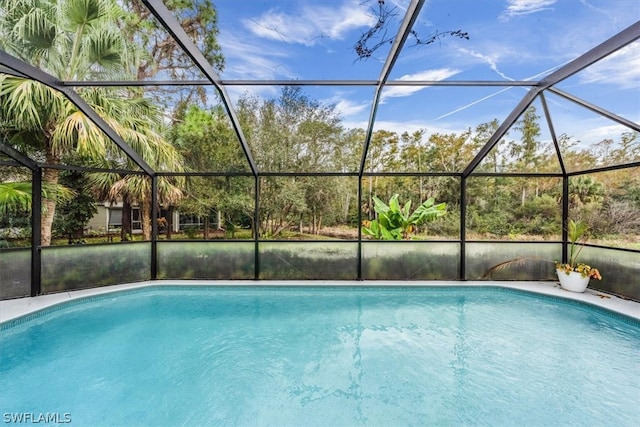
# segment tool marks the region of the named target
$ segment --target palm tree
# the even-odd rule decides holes
[[[124,78],[133,74],[138,52],[114,24],[124,13],[116,0],[5,0],[0,5],[0,48],[63,80]],[[123,154],[99,129],[61,93],[37,82],[24,78],[0,74],[0,132],[12,143],[22,150],[45,160],[48,165],[60,165],[69,154],[75,153],[79,158],[99,161],[107,159],[121,164],[127,162]],[[141,97],[132,99],[131,92],[93,88],[77,89],[86,102],[135,150],[144,158],[153,158],[164,161],[161,154],[171,150],[156,145],[161,139],[151,130],[160,123],[160,113]],[[49,245],[51,240],[51,227],[55,212],[56,202],[55,198],[44,198],[41,228],[42,245]],[[43,185],[57,186],[60,171],[55,168],[43,168]]]
[[[151,179],[144,175],[112,173],[108,172],[98,172],[89,174],[89,182],[98,198],[112,202],[123,202],[123,227],[120,238],[125,239],[131,234],[131,221],[129,213],[132,205],[137,203],[141,209],[141,214],[143,238],[148,241],[151,237],[152,204]],[[172,145],[167,142],[158,135],[151,133],[154,150],[148,150],[144,158],[149,165],[156,170],[163,170],[169,168],[173,171],[180,172],[184,171],[182,163],[182,158]],[[173,205],[183,198],[183,193],[181,189],[185,187],[185,177],[170,177],[160,176],[158,180],[158,204],[163,205]],[[93,164],[105,169],[114,168],[113,162],[104,161],[99,164]]]

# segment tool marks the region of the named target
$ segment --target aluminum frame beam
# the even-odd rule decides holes
[[[194,63],[198,67],[217,89],[220,95],[235,132],[240,142],[246,158],[254,175],[257,176],[258,170],[234,109],[225,88],[221,83],[220,79],[217,73],[201,52],[180,25],[174,16],[160,0],[141,0],[159,22],[167,31]]]
[[[606,117],[613,121],[630,128],[635,131],[640,132],[640,124],[624,118],[603,108],[597,106],[576,96],[563,91],[557,88],[553,87],[548,89],[548,91],[562,97],[575,103],[596,113]]]
[[[571,76],[620,49],[633,42],[640,39],[640,21],[638,21],[607,40],[588,51],[557,70],[551,73],[541,80],[539,85],[543,90]]]
[[[136,151],[131,148],[97,113],[97,112],[72,89],[63,85],[61,81],[47,73],[17,58],[0,49],[0,64],[1,64],[29,78],[39,82],[49,87],[62,93],[103,132],[132,160],[149,175],[153,176],[155,172]]]
[[[465,169],[462,174],[464,178],[468,177],[478,165],[486,156],[506,133],[520,116],[529,106],[533,102],[535,98],[541,91],[538,87],[529,90],[526,94],[501,124],[491,137]]]
[[[364,144],[359,171],[360,177],[363,174],[369,147],[372,135],[382,90],[404,45],[412,27],[416,20],[425,1],[426,0],[412,0],[403,19],[386,60],[382,68],[372,103]]]
[[[379,85],[379,80],[219,80],[220,85],[225,86],[375,86]],[[208,80],[154,80],[126,81],[122,80],[104,81],[87,80],[85,81],[62,81],[63,85],[71,87],[121,87],[136,86],[140,87],[183,86],[211,86],[215,84]],[[497,81],[445,80],[391,80],[386,82],[385,86],[447,86],[458,87],[463,86],[510,87],[529,87],[538,85],[537,81]]]
[[[494,134],[480,151],[474,158],[463,172],[464,177],[468,177],[490,151],[511,127],[520,116],[533,101],[538,94],[559,82],[577,73],[592,64],[604,58],[640,38],[640,20],[612,37],[550,74],[540,81],[537,87],[531,89],[512,111]]]
[[[557,136],[553,122],[544,93],[541,93],[539,96],[543,108],[546,121],[554,147],[559,164],[563,175],[566,175],[567,170],[565,164],[564,160],[558,141]]]
[[[37,170],[38,166],[36,162],[23,154],[9,145],[4,139],[0,137],[0,151],[8,156],[17,162],[33,171]]]

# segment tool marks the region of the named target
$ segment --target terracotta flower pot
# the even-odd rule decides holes
[[[588,285],[590,278],[589,276],[583,277],[580,272],[572,271],[568,273],[562,270],[557,269],[557,275],[560,282],[561,287],[566,290],[580,293],[584,292]]]

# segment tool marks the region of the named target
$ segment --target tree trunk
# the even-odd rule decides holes
[[[173,219],[173,207],[169,206],[167,210],[167,218],[165,218],[166,223],[166,240],[170,240],[172,235]]]
[[[350,199],[350,195],[351,194],[347,193],[345,199],[344,214],[343,218],[345,223],[348,222],[349,216]]]
[[[315,209],[314,209],[311,220],[312,224],[312,229],[311,234],[316,235],[318,234],[317,229],[317,215]]]
[[[204,229],[203,236],[205,240],[209,239],[209,232],[210,226],[209,219],[209,215],[205,215]]]
[[[258,237],[258,230],[256,226],[255,216],[251,215],[248,217],[250,218],[251,230],[251,235],[254,239]]]
[[[284,222],[282,222],[276,227],[274,227],[271,237],[274,238],[279,235],[280,235],[281,232],[287,228],[288,228],[288,223]]]
[[[126,241],[131,239],[132,233],[132,224],[131,209],[132,211],[131,204],[127,199],[123,200],[122,216],[121,237],[121,241]]]
[[[147,241],[151,240],[152,229],[151,218],[151,214],[152,210],[151,205],[151,200],[148,198],[144,198],[141,203],[141,213],[140,211],[141,217],[143,237],[143,240]]]
[[[48,246],[51,244],[52,234],[52,226],[56,208],[56,201],[54,196],[52,199],[44,198],[42,200],[41,231],[41,246]],[[43,183],[46,184],[52,188],[56,188],[59,180],[59,170],[45,168],[43,171]],[[47,162],[51,164],[59,164],[59,159],[47,152]]]

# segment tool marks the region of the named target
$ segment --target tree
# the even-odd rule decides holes
[[[336,171],[349,172],[354,172],[358,170],[362,154],[362,142],[365,140],[366,132],[363,128],[347,129],[341,133],[338,144],[335,148],[333,159],[335,163]],[[358,183],[351,179],[340,179],[333,184],[335,189],[339,196],[336,206],[339,210],[337,217],[344,223],[350,222],[350,225],[358,226],[358,212],[357,205]]]
[[[397,133],[384,130],[377,130],[372,134],[366,160],[365,170],[372,172],[387,172],[393,170],[397,167],[398,154],[399,150],[399,138]],[[365,208],[369,220],[374,219],[374,210],[373,189],[376,188],[378,194],[384,193],[379,186],[379,176],[370,176],[368,178],[368,196]]]
[[[569,201],[570,207],[575,208],[591,203],[595,203],[602,204],[604,192],[602,184],[590,176],[577,176],[570,180],[569,190],[570,196]]]
[[[411,135],[407,132],[402,133],[400,137],[402,148],[400,155],[400,160],[402,164],[402,169],[408,172],[413,171],[418,172],[422,172],[426,169],[427,163],[427,155],[425,143],[423,141],[423,137],[426,131],[423,129],[413,132]],[[425,190],[424,186],[425,178],[423,175],[418,178],[419,182],[419,187],[418,191],[419,195],[419,200],[423,200],[425,196]]]
[[[358,59],[363,60],[369,58],[382,47],[391,45],[394,39],[395,32],[390,30],[389,25],[397,19],[398,13],[398,7],[391,2],[386,2],[383,0],[376,0],[377,6],[370,7],[372,19],[372,23],[370,27],[367,31],[362,33],[360,37],[353,47]],[[444,31],[437,30],[425,36],[419,34],[417,30],[413,29],[409,33],[413,40],[414,45],[418,46],[429,45],[441,40],[446,37],[452,37],[467,40],[470,38],[468,33],[459,29]],[[368,4],[371,0],[363,0],[360,5]]]
[[[232,129],[228,118],[220,106],[209,110],[193,105],[176,113],[177,124],[172,129],[171,138],[175,147],[183,157],[187,168],[192,171],[225,172],[233,172],[248,171],[248,165],[236,136]],[[231,230],[243,215],[253,220],[254,214],[253,181],[242,177],[223,177],[191,176],[187,178],[185,190],[186,196],[178,206],[180,212],[197,216],[205,219],[204,238],[209,238],[209,216],[213,209],[224,215],[226,227]]]
[[[111,187],[109,193],[109,199],[114,200],[127,199],[139,204],[141,212],[141,218],[143,237],[146,241],[151,239],[152,223],[152,201],[151,180],[148,176],[130,174],[116,181]],[[169,178],[161,176],[158,180],[158,203],[161,205],[169,205],[176,204],[183,196],[182,189],[182,178],[178,177]]]
[[[88,175],[90,184],[99,198],[112,202],[123,202],[123,227],[121,236],[123,240],[128,239],[131,233],[131,220],[129,216],[132,205],[137,203],[140,207],[143,238],[147,240],[151,239],[152,223],[152,198],[151,178],[145,175],[110,172],[93,172]],[[163,172],[169,165],[172,171],[183,172],[182,158],[173,146],[156,133],[149,131],[148,149],[144,151],[144,159],[152,169]],[[157,198],[160,205],[169,205],[177,203],[183,196],[184,178],[179,176],[159,176],[157,180]],[[117,163],[106,159],[94,160],[93,165],[106,169],[114,169]]]
[[[343,130],[334,105],[324,105],[304,95],[299,87],[284,87],[278,98],[264,100],[248,96],[243,97],[238,104],[238,116],[259,168],[267,172],[312,172],[341,171],[351,166],[352,159],[347,160],[344,156],[353,154],[351,144],[341,147]],[[308,218],[312,230],[321,226],[321,217],[326,217],[329,209],[323,202],[333,199],[340,189],[333,186],[334,180],[296,177],[273,177],[261,176],[259,181],[261,217],[260,231],[273,237],[297,223],[300,228],[304,219]],[[342,153],[335,157],[333,153]]]
[[[538,138],[541,133],[538,121],[540,117],[536,113],[536,108],[532,105],[526,109],[520,120],[514,125],[514,129],[521,132],[521,139],[520,144],[516,143],[512,143],[511,153],[517,160],[515,167],[522,171],[539,171],[540,160],[538,156]],[[521,188],[521,205],[525,204],[528,183],[526,181]],[[535,195],[539,194],[538,180],[536,178]]]
[[[61,183],[66,187],[73,190],[74,194],[72,198],[66,200],[59,204],[54,221],[54,229],[59,233],[66,236],[69,244],[76,242],[82,239],[84,234],[84,228],[92,217],[97,213],[97,209],[93,195],[87,182],[87,177],[85,173],[77,171],[63,171],[61,175]]]
[[[115,0],[58,0],[50,2],[35,0],[8,0],[0,5],[0,37],[4,49],[39,68],[64,80],[123,78],[131,74],[136,50],[115,24],[124,12]],[[123,153],[81,112],[61,93],[29,79],[0,74],[0,129],[10,142],[23,150],[44,159],[47,165],[56,166],[63,163],[65,157],[72,153],[84,160],[124,159]],[[160,140],[151,128],[159,125],[160,113],[142,98],[132,99],[126,91],[85,88],[77,90],[94,110],[135,150],[144,156],[159,150],[153,145]],[[42,245],[50,245],[51,229],[56,207],[56,199],[44,198],[41,229]],[[59,180],[59,169],[44,168],[43,183],[55,187]]]
[[[148,80],[158,75],[167,75],[176,80],[202,78],[199,70],[178,43],[155,19],[147,7],[139,0],[124,0],[120,2],[126,11],[124,19],[119,20],[118,25],[128,39],[140,46],[144,46],[144,51],[138,51],[138,59],[136,63],[135,76],[137,80]],[[164,0],[164,4],[174,15],[183,29],[213,67],[221,72],[224,67],[224,59],[217,39],[219,34],[217,9],[211,0]],[[206,105],[206,92],[202,86],[191,86],[184,92],[185,88],[180,88],[177,96],[175,88],[160,88],[155,90],[156,101],[168,103],[194,102],[200,99],[202,105]]]
[[[139,0],[123,0],[124,7],[127,11],[126,19],[121,21],[120,26],[130,39],[147,48],[146,53],[137,64],[136,76],[138,80],[148,79],[159,73],[167,73],[174,79],[196,78],[193,62],[168,32],[158,24],[147,7]],[[224,67],[224,59],[217,38],[219,32],[217,24],[218,17],[216,8],[211,0],[164,0],[165,7],[171,10],[183,29],[204,55],[208,62],[218,71],[222,71]]]

